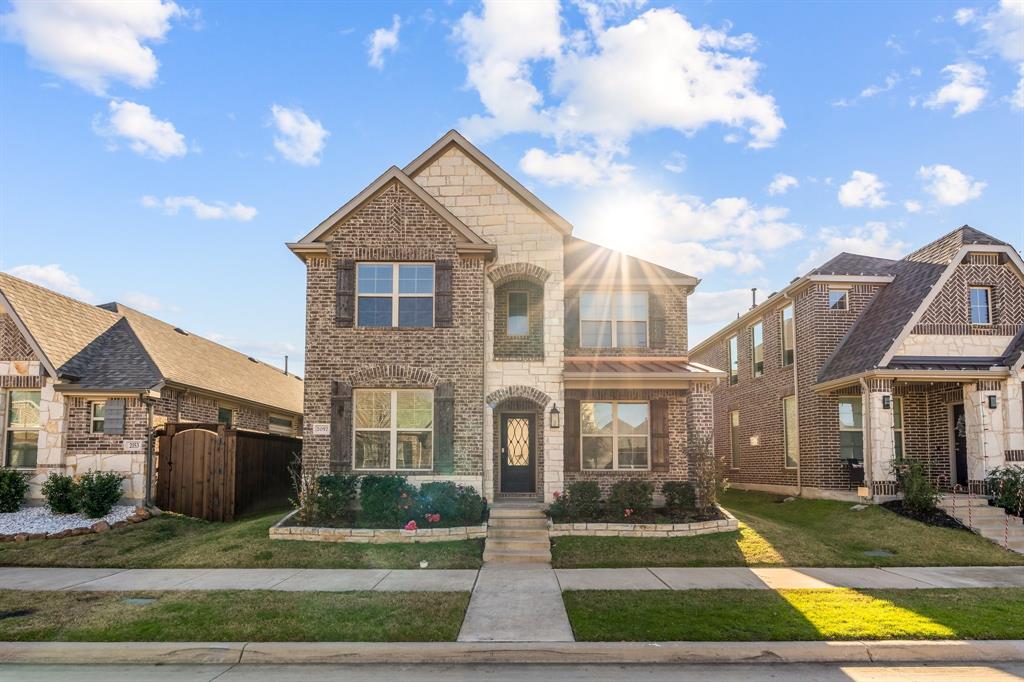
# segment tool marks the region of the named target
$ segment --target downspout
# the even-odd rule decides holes
[[[868,498],[873,500],[873,454],[871,450],[871,421],[870,417],[871,409],[871,395],[866,381],[863,377],[859,379],[862,392],[862,432],[866,435],[863,439],[864,455],[864,472],[865,484],[868,489]]]
[[[800,405],[797,356],[797,344],[795,302],[790,295],[783,293],[783,299],[793,306],[794,340],[794,349],[792,366],[793,370],[793,377],[794,399],[796,400],[797,412],[798,451],[796,477],[797,477],[797,495],[802,497],[802,461],[801,450],[802,443],[799,437],[800,429]]]
[[[146,450],[144,471],[145,477],[144,507],[148,508],[152,506],[152,479],[154,452],[153,428],[155,401],[144,393],[140,397],[140,401],[147,406]]]

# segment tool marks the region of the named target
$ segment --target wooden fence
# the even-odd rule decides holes
[[[165,433],[157,440],[157,468],[156,503],[161,509],[212,521],[231,521],[241,514],[285,503],[291,490],[290,467],[301,450],[301,440],[297,438],[230,429],[221,424],[182,424],[167,424]]]

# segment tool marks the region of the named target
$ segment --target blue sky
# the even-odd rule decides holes
[[[457,127],[576,226],[575,233],[704,278],[691,303],[691,341],[695,343],[748,304],[750,286],[767,293],[841,250],[897,257],[966,222],[1021,247],[1024,231],[1024,3],[744,3],[575,2],[463,3],[160,3],[3,3],[0,50],[0,268],[97,303],[116,299],[280,365],[286,353],[301,370],[304,318],[304,269],[282,244],[306,233],[390,165],[404,165],[449,128]]]

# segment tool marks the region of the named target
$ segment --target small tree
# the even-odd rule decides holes
[[[933,512],[936,508],[940,494],[927,476],[924,465],[919,462],[911,462],[906,464],[894,465],[893,469],[900,489],[904,495],[903,503],[905,508],[916,513],[925,514]]]
[[[300,455],[296,454],[293,459],[293,463],[289,468],[294,493],[294,497],[290,498],[291,503],[296,510],[295,519],[301,525],[313,525],[318,521],[319,477],[302,466]]]
[[[718,462],[715,456],[713,439],[707,434],[692,434],[688,440],[687,451],[688,457],[694,476],[694,488],[696,495],[696,506],[699,511],[706,512],[717,505],[720,480]]]

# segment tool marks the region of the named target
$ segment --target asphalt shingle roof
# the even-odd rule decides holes
[[[887,276],[892,274],[892,268],[898,261],[882,258],[842,252],[819,267],[813,270],[808,274],[815,275],[841,275],[864,276]]]

